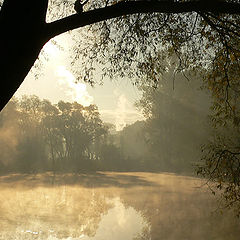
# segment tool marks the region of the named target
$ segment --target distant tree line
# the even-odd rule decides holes
[[[169,64],[168,71],[162,75],[162,80],[156,89],[150,88],[148,80],[142,82],[140,89],[142,92],[142,97],[137,103],[137,107],[142,110],[146,118],[145,127],[145,140],[150,148],[151,156],[148,163],[152,168],[163,169],[163,171],[182,173],[194,173],[194,169],[202,154],[201,150],[201,146],[208,141],[211,129],[209,118],[210,111],[209,110],[211,97],[208,92],[202,89],[202,84],[199,77],[190,73],[185,72],[185,75],[176,73],[176,65],[174,63]]]
[[[20,99],[14,98],[9,102],[0,115],[0,150],[1,154],[0,163],[0,173],[15,172],[33,173],[46,171],[61,172],[74,172],[104,170],[128,171],[140,168],[137,161],[133,164],[123,152],[122,142],[119,141],[121,133],[117,133],[113,124],[105,123],[101,120],[97,105],[91,105],[86,107],[76,102],[72,103],[60,101],[56,104],[52,104],[49,100],[41,100],[36,96],[24,96]]]
[[[201,142],[205,142],[207,137],[205,124],[207,113],[197,106],[197,102],[206,98],[192,85],[181,83],[181,88],[177,92],[171,88],[172,82],[168,81],[155,90],[146,86],[141,86],[143,93],[142,99],[136,104],[144,113],[147,121],[139,121],[127,126],[121,131],[117,132],[113,124],[105,123],[101,120],[97,105],[91,105],[86,107],[76,102],[72,103],[61,101],[54,105],[49,100],[41,100],[36,96],[24,96],[19,99],[13,98],[0,114],[0,150],[1,154],[0,165],[1,172],[39,172],[43,171],[66,172],[93,171],[99,170],[116,171],[164,171],[180,173],[193,173],[193,166],[199,156]]]
[[[15,99],[10,102],[1,114],[1,133],[2,135],[1,152],[6,152],[7,159],[2,159],[1,163],[3,170],[12,169],[19,171],[27,172],[49,170],[63,170],[70,171],[89,168],[93,167],[95,162],[97,162],[99,155],[97,155],[96,147],[100,142],[104,141],[104,138],[107,133],[107,128],[103,123],[100,118],[98,110],[94,104],[84,108],[81,104],[75,103],[70,103],[61,101],[57,104],[53,104],[47,100],[42,101],[36,96],[25,96],[20,99]]]

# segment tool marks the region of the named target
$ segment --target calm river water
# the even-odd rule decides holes
[[[24,175],[17,174],[0,177],[0,239],[6,240],[13,239],[76,240],[180,240],[239,240],[240,232],[240,220],[233,217],[231,213],[225,211],[221,214],[217,209],[216,199],[211,195],[206,187],[200,187],[204,183],[196,178],[179,176],[172,174],[142,173],[122,173],[100,172],[93,174],[82,174],[74,175],[70,174],[58,175],[54,177],[50,174]]]

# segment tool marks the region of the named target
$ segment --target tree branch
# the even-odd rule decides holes
[[[55,36],[68,31],[91,24],[125,15],[140,13],[150,13],[154,12],[165,13],[174,13],[197,12],[208,12],[217,13],[236,14],[240,14],[240,3],[235,3],[223,2],[215,0],[207,1],[192,1],[184,2],[162,1],[153,1],[139,0],[141,1],[136,1],[120,2],[114,5],[88,11],[81,14],[75,14],[70,16],[53,22],[46,25],[46,37],[48,40]]]

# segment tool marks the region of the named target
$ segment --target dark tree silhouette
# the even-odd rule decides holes
[[[23,81],[33,65],[45,43],[54,37],[68,31],[105,20],[119,17],[131,14],[156,12],[163,13],[204,12],[235,14],[240,14],[240,6],[239,1],[149,1],[142,0],[138,1],[121,1],[115,4],[108,6],[106,1],[105,7],[101,7],[90,10],[80,14],[76,14],[48,23],[46,21],[46,16],[48,5],[48,0],[24,0],[20,1],[10,0],[4,0],[0,13],[0,30],[1,28],[0,49],[1,54],[0,61],[0,96],[1,94],[0,106],[1,110],[13,95]],[[209,20],[209,24],[213,24],[207,17],[205,21]]]

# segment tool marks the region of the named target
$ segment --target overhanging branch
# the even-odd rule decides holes
[[[81,14],[75,14],[70,16],[53,22],[46,25],[46,37],[50,39],[55,36],[68,31],[105,20],[114,18],[126,15],[140,13],[149,13],[153,12],[166,13],[173,13],[196,12],[211,12],[215,13],[236,14],[240,14],[240,3],[233,3],[223,2],[215,0],[203,1],[175,2],[167,1],[148,1],[142,0],[138,1],[120,2],[114,5],[102,8],[92,10],[85,12]]]

